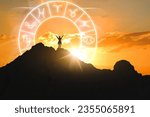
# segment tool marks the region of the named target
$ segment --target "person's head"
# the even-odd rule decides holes
[[[62,39],[64,37],[62,36],[57,36],[57,35],[55,36],[59,39]]]
[[[57,39],[59,39],[59,40],[63,38],[63,36],[57,36],[56,34]]]

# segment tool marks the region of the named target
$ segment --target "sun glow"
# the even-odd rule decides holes
[[[71,48],[73,49],[70,49],[71,54],[75,57],[76,57],[82,61],[85,61],[87,58],[86,54],[84,53],[80,50],[76,48]]]

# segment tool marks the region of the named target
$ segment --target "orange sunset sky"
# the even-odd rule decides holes
[[[150,74],[150,16],[150,0],[67,0],[73,2],[84,9],[91,17],[95,23],[98,34],[98,46],[95,57],[92,63],[94,66],[100,69],[113,69],[114,64],[118,61],[124,59],[130,61],[134,66],[136,70],[144,75]],[[1,67],[9,63],[17,57],[19,56],[18,43],[17,37],[20,25],[23,19],[32,8],[41,3],[49,0],[0,0],[0,67]],[[54,30],[58,29],[53,26]],[[70,24],[65,24],[68,25]]]

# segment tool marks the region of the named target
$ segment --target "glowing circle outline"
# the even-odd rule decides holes
[[[71,5],[75,6],[77,8],[83,12],[83,14],[85,14],[88,18],[92,24],[92,25],[94,29],[93,32],[94,30],[95,36],[95,42],[96,40],[95,44],[96,42],[94,49],[93,47],[94,51],[93,56],[91,60],[90,60],[91,62],[94,57],[96,53],[97,47],[98,38],[98,34],[96,28],[96,27],[92,19],[89,14],[85,11],[83,10],[85,9],[83,9],[77,5],[71,2],[65,1],[58,1],[52,0],[54,1],[49,1],[42,3],[39,5],[33,8],[25,17],[22,22],[19,30],[18,39],[18,44],[20,55],[24,54],[20,51],[23,51],[21,50],[20,39],[21,34],[22,30],[21,32],[24,23],[26,20],[32,13],[34,11],[42,6],[47,5],[50,3],[63,2],[65,2],[68,7],[68,4]],[[49,19],[49,18],[58,17],[63,17],[64,19],[64,16],[51,16],[50,15],[48,19],[47,17],[44,21]],[[33,32],[34,36],[34,42],[35,40],[35,35],[38,29],[41,24],[40,22],[38,25],[38,27],[34,33]],[[72,21],[73,24],[77,27],[74,22]],[[67,21],[69,19],[68,17]],[[78,30],[79,32],[79,29],[77,28]],[[83,38],[79,39],[81,40]],[[82,33],[81,31],[80,34]],[[35,46],[35,41],[34,44]],[[71,21],[71,19],[69,20]],[[79,36],[81,37],[81,35]]]

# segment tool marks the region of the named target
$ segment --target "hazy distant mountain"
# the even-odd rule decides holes
[[[53,48],[46,47],[42,44],[38,44],[34,47],[29,51],[28,51],[11,63],[4,67],[0,69],[0,98],[3,99],[150,99],[150,93],[149,95],[150,87],[150,76],[143,76],[136,71],[135,71],[133,66],[127,61],[123,60],[116,63],[113,71],[109,70],[100,70],[96,69],[93,65],[87,64],[72,56],[67,50],[63,49],[59,49],[55,51]]]

